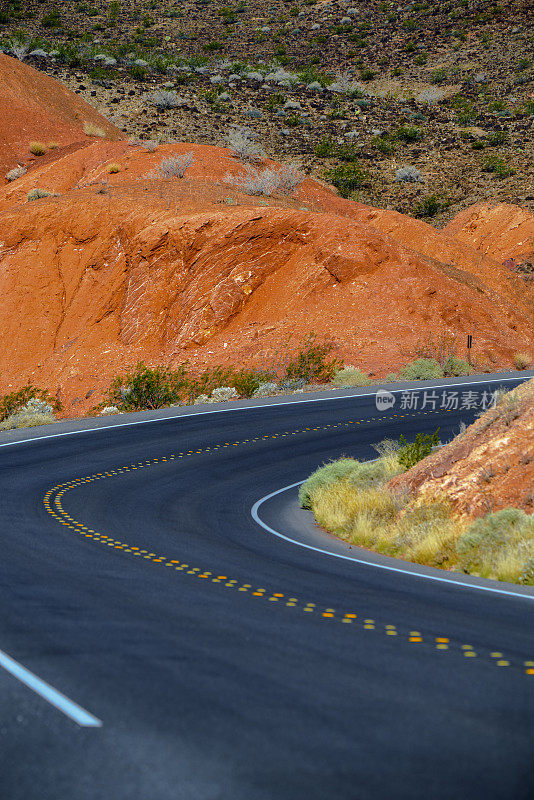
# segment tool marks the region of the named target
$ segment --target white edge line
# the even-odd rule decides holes
[[[86,727],[102,727],[102,722],[73,701],[54,688],[9,656],[4,651],[0,650],[0,666],[7,671],[53,706],[81,726]]]
[[[293,400],[232,408],[207,410],[184,414],[177,414],[170,416],[153,419],[137,420],[117,424],[51,434],[10,442],[1,443],[0,448],[67,436],[100,431],[107,431],[118,428],[153,423],[163,422],[210,414],[236,412],[261,408],[277,408],[297,404],[334,401],[334,400],[355,399],[374,396],[382,387],[377,387],[376,391],[370,393],[306,399]],[[500,383],[512,381],[526,382],[532,376],[512,376],[514,377],[496,378],[485,380],[476,380],[457,383],[450,383],[431,386],[421,386],[421,387],[385,390],[394,393],[410,391],[422,391],[459,386],[468,386],[474,383],[481,384]]]
[[[410,569],[409,562],[405,562],[408,566],[401,568],[340,554],[298,541],[287,536],[272,528],[260,519],[258,510],[262,504],[277,495],[303,484],[306,480],[302,480],[279,489],[259,499],[251,508],[251,515],[255,522],[270,533],[286,541],[303,548],[336,558],[357,563],[368,567],[372,567],[415,577],[462,587],[473,589],[525,599],[534,600],[534,595],[526,594],[463,581],[451,579],[437,575],[431,575]]]

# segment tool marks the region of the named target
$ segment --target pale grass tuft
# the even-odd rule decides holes
[[[85,122],[83,126],[84,133],[88,136],[104,138],[106,134],[105,129],[91,122]]]
[[[52,141],[48,143],[48,149],[52,150],[57,149],[60,147],[59,143],[55,141]]]
[[[370,385],[372,382],[368,375],[358,368],[347,365],[340,369],[336,374],[332,382],[334,386],[340,387],[349,386],[353,386],[357,387]]]
[[[513,356],[513,361],[514,365],[517,370],[524,370],[529,368],[533,364],[533,360],[530,354],[522,352],[516,352]]]
[[[36,156],[41,156],[45,154],[47,150],[47,147],[45,143],[36,141],[32,141],[29,146],[29,149],[32,154]]]
[[[4,431],[9,430],[30,427],[34,427],[52,423],[56,421],[52,413],[19,413],[9,416],[0,423],[0,430]]]
[[[110,174],[115,174],[121,171],[121,166],[120,164],[116,162],[111,162],[107,167],[107,172]]]

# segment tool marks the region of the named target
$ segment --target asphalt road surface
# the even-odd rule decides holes
[[[455,800],[534,798],[534,593],[500,594],[431,579],[441,573],[398,563],[398,572],[304,548],[272,534],[253,519],[250,508],[262,497],[301,480],[325,460],[345,454],[368,459],[376,454],[371,445],[387,437],[441,429],[442,441],[452,437],[478,409],[440,409],[445,382],[440,382],[439,402],[414,409],[397,392],[395,406],[378,411],[369,392],[336,392],[325,399],[293,396],[291,402],[239,403],[220,413],[190,413],[183,409],[97,421],[81,421],[15,434],[31,441],[0,447],[0,651],[0,797],[4,800]],[[307,514],[296,507],[295,488],[271,497],[258,510],[268,527],[317,546],[318,538]],[[491,391],[500,383],[465,382],[446,391]],[[13,659],[36,676],[34,680],[8,659]],[[123,424],[157,418],[148,424]]]

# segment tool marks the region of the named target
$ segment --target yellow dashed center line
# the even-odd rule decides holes
[[[147,560],[205,580],[209,579],[214,583],[222,583],[225,587],[243,592],[252,590],[251,584],[242,584],[238,586],[239,581],[224,575],[218,575],[198,567],[193,567],[176,559],[168,559],[163,556],[118,540],[112,539],[79,522],[66,513],[62,505],[62,497],[69,490],[92,482],[122,475],[130,472],[177,459],[210,453],[219,450],[268,440],[350,426],[383,419],[386,420],[390,417],[377,418],[373,417],[369,420],[352,420],[345,423],[331,424],[314,428],[308,427],[231,442],[220,443],[216,445],[165,456],[116,468],[102,473],[97,473],[54,486],[44,495],[43,502],[46,512],[62,524],[78,534],[131,556],[142,556]],[[305,612],[314,613],[318,610],[315,603],[299,601],[296,597],[287,597],[283,592],[269,592],[262,587],[249,592],[253,596],[266,599],[270,602],[285,600],[284,605],[291,608],[299,606]],[[350,612],[337,615],[334,608],[326,608],[319,613],[319,618],[334,620],[351,624],[358,620],[358,613]],[[490,657],[497,666],[506,667],[512,664],[500,652],[492,650]],[[451,642],[447,636],[434,637],[434,649],[448,650]],[[478,656],[471,645],[461,645],[458,651],[466,657]],[[423,637],[420,631],[410,631],[408,639],[409,643],[423,643]],[[382,629],[385,635],[398,637],[397,626],[388,624]],[[523,661],[524,673],[529,676],[534,674],[534,661]],[[369,630],[376,630],[375,619],[364,619],[360,627]],[[419,414],[392,415],[397,418],[412,416],[419,416],[437,412],[419,412]]]

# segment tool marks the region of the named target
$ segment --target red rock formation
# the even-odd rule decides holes
[[[139,360],[176,365],[188,358],[193,366],[220,363],[267,365],[290,336],[296,341],[311,331],[334,340],[339,356],[383,376],[415,357],[418,345],[434,333],[475,334],[475,354],[481,365],[510,365],[514,350],[531,350],[534,339],[532,282],[522,281],[493,257],[481,252],[478,240],[460,241],[465,224],[443,233],[416,219],[346,201],[318,182],[306,179],[291,197],[260,198],[244,195],[225,182],[225,175],[241,173],[244,167],[223,148],[187,144],[159,146],[154,153],[123,141],[93,140],[53,161],[39,161],[26,175],[0,188],[0,378],[0,394],[29,380],[53,390],[59,388],[68,414],[93,406],[113,375]],[[6,57],[0,58],[0,97],[15,75],[36,82],[30,105],[47,104],[48,120],[75,142],[86,107],[52,80]],[[184,179],[156,180],[145,177],[163,158],[192,151],[195,158]],[[10,153],[25,145],[33,113],[19,108],[20,128],[10,134]],[[43,188],[58,195],[27,203],[28,191]],[[521,210],[506,206],[503,212],[516,217]],[[498,254],[505,252],[505,238],[501,233]]]
[[[418,497],[430,498],[445,494],[458,514],[464,516],[478,516],[510,506],[521,508],[527,513],[534,514],[534,379],[504,396],[495,409],[489,410],[460,436],[422,461],[406,473],[390,481],[390,487],[398,489],[407,488]]]

